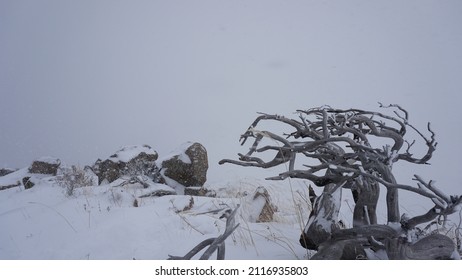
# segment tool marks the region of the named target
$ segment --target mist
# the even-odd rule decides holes
[[[460,115],[462,80],[462,1],[404,1],[203,1],[0,1],[0,167],[23,168],[40,156],[53,156],[68,164],[93,164],[97,158],[106,158],[122,146],[137,144],[149,144],[162,156],[187,141],[201,142],[208,150],[210,165],[208,176],[210,182],[249,176],[261,176],[258,170],[228,165],[219,166],[218,161],[223,158],[236,158],[238,152],[246,152],[246,148],[239,145],[239,137],[257,116],[257,112],[275,113],[290,116],[298,109],[306,109],[327,104],[334,107],[379,110],[378,102],[399,104],[409,111],[411,122],[425,132],[427,122],[431,122],[439,144],[429,167],[423,169],[424,178],[436,180],[441,188],[451,193],[460,193],[459,185],[462,180]],[[405,165],[402,172],[409,178],[419,170]]]

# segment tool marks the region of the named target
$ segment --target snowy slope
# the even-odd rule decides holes
[[[240,203],[237,221],[241,225],[226,241],[226,259],[304,259],[308,252],[298,244],[298,239],[308,212],[306,185],[301,184],[273,184],[252,179],[235,182],[228,182],[221,185],[205,185],[216,193],[216,197],[195,197],[180,195],[169,195],[161,197],[139,197],[160,188],[169,189],[168,186],[158,184],[146,189],[136,184],[115,187],[111,185],[107,185],[78,188],[71,197],[66,196],[64,188],[57,185],[51,177],[40,179],[34,188],[26,190],[21,187],[15,187],[0,192],[0,259],[167,259],[169,254],[182,256],[200,242],[211,237],[216,237],[223,233],[226,221],[218,218],[225,209],[234,208]],[[253,195],[258,186],[265,186],[278,210],[272,223],[251,223],[257,203],[252,202]],[[28,173],[26,168],[0,178],[0,184],[17,181]],[[138,205],[134,205],[135,197]]]

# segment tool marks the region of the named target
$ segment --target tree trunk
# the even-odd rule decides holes
[[[439,234],[434,234],[425,237],[418,241],[412,244],[408,243],[404,238],[400,237],[387,240],[386,245],[386,249],[389,259],[400,260],[434,260],[451,259],[455,251],[455,244],[449,237]]]
[[[376,209],[380,192],[379,184],[370,180],[364,178],[361,180],[357,180],[354,187],[352,191],[355,202],[354,212],[353,217],[353,227],[358,227],[366,225],[377,224],[377,218]]]
[[[398,189],[389,187],[387,190],[386,198],[387,208],[387,221],[390,223],[398,223],[400,220],[399,199],[398,194]],[[392,184],[397,184],[396,180],[391,170],[391,166],[386,166],[382,164],[376,165],[381,169],[380,172],[384,180]]]
[[[351,239],[349,240],[330,240],[322,244],[319,248],[318,252],[312,256],[311,260],[350,260],[367,259],[366,253],[363,247],[363,244],[359,240]]]
[[[316,200],[306,226],[300,237],[300,242],[303,247],[312,250],[317,250],[320,244],[330,239],[331,237],[332,230],[337,228],[338,214],[340,209],[342,186],[335,184],[330,184],[324,187],[323,192]]]

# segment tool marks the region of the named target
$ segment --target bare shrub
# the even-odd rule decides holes
[[[60,186],[64,188],[67,196],[72,196],[75,189],[81,187],[92,186],[92,178],[86,173],[84,169],[74,165],[69,168],[61,168],[61,175],[56,176],[56,183]]]

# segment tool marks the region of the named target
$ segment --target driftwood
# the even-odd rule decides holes
[[[205,260],[209,259],[214,252],[217,251],[217,260],[225,260],[225,241],[228,236],[232,234],[235,229],[239,226],[239,224],[235,225],[235,216],[240,204],[232,211],[228,211],[224,213],[222,217],[227,219],[226,222],[226,227],[224,233],[216,238],[210,238],[203,241],[197,245],[185,255],[183,257],[179,256],[175,256],[169,255],[168,260],[189,260],[202,250],[208,246],[209,246],[205,251],[200,258],[200,260]]]
[[[437,146],[435,135],[428,122],[426,135],[409,123],[409,113],[398,105],[384,106],[380,104],[382,110],[391,110],[393,114],[356,109],[336,109],[327,106],[297,111],[299,119],[292,119],[280,115],[260,114],[241,137],[241,145],[245,144],[247,140],[254,139],[247,154],[239,154],[239,160],[221,159],[220,164],[230,163],[247,167],[271,168],[283,164],[288,167],[286,171],[266,179],[273,180],[283,180],[287,178],[294,178],[310,180],[318,187],[323,189],[322,194],[313,201],[313,210],[300,237],[300,242],[303,247],[318,251],[315,258],[362,258],[366,249],[387,250],[390,259],[449,258],[448,254],[453,248],[447,238],[430,236],[416,240],[402,242],[399,238],[400,234],[405,235],[421,224],[430,223],[438,219],[444,219],[449,215],[455,213],[462,206],[462,195],[449,196],[435,186],[433,181],[425,181],[419,175],[414,175],[417,187],[398,183],[392,172],[393,164],[399,161],[407,162],[411,164],[428,164]],[[407,191],[432,200],[435,206],[423,214],[413,217],[400,213],[399,204],[399,191]],[[354,229],[342,230],[338,228],[338,211],[341,203],[342,189],[351,189],[355,202],[352,225]],[[380,188],[384,188],[387,210],[387,224],[398,225],[398,229],[389,228],[377,230],[377,204],[381,193]],[[268,131],[256,129],[263,121],[273,121],[284,125],[290,130],[282,136]],[[406,139],[407,131],[413,131],[427,147],[422,155],[416,156],[412,151],[415,141]],[[275,154],[271,160],[263,160],[257,153]],[[435,253],[425,252],[424,247],[441,248]],[[386,144],[381,147],[372,146],[378,141]]]

